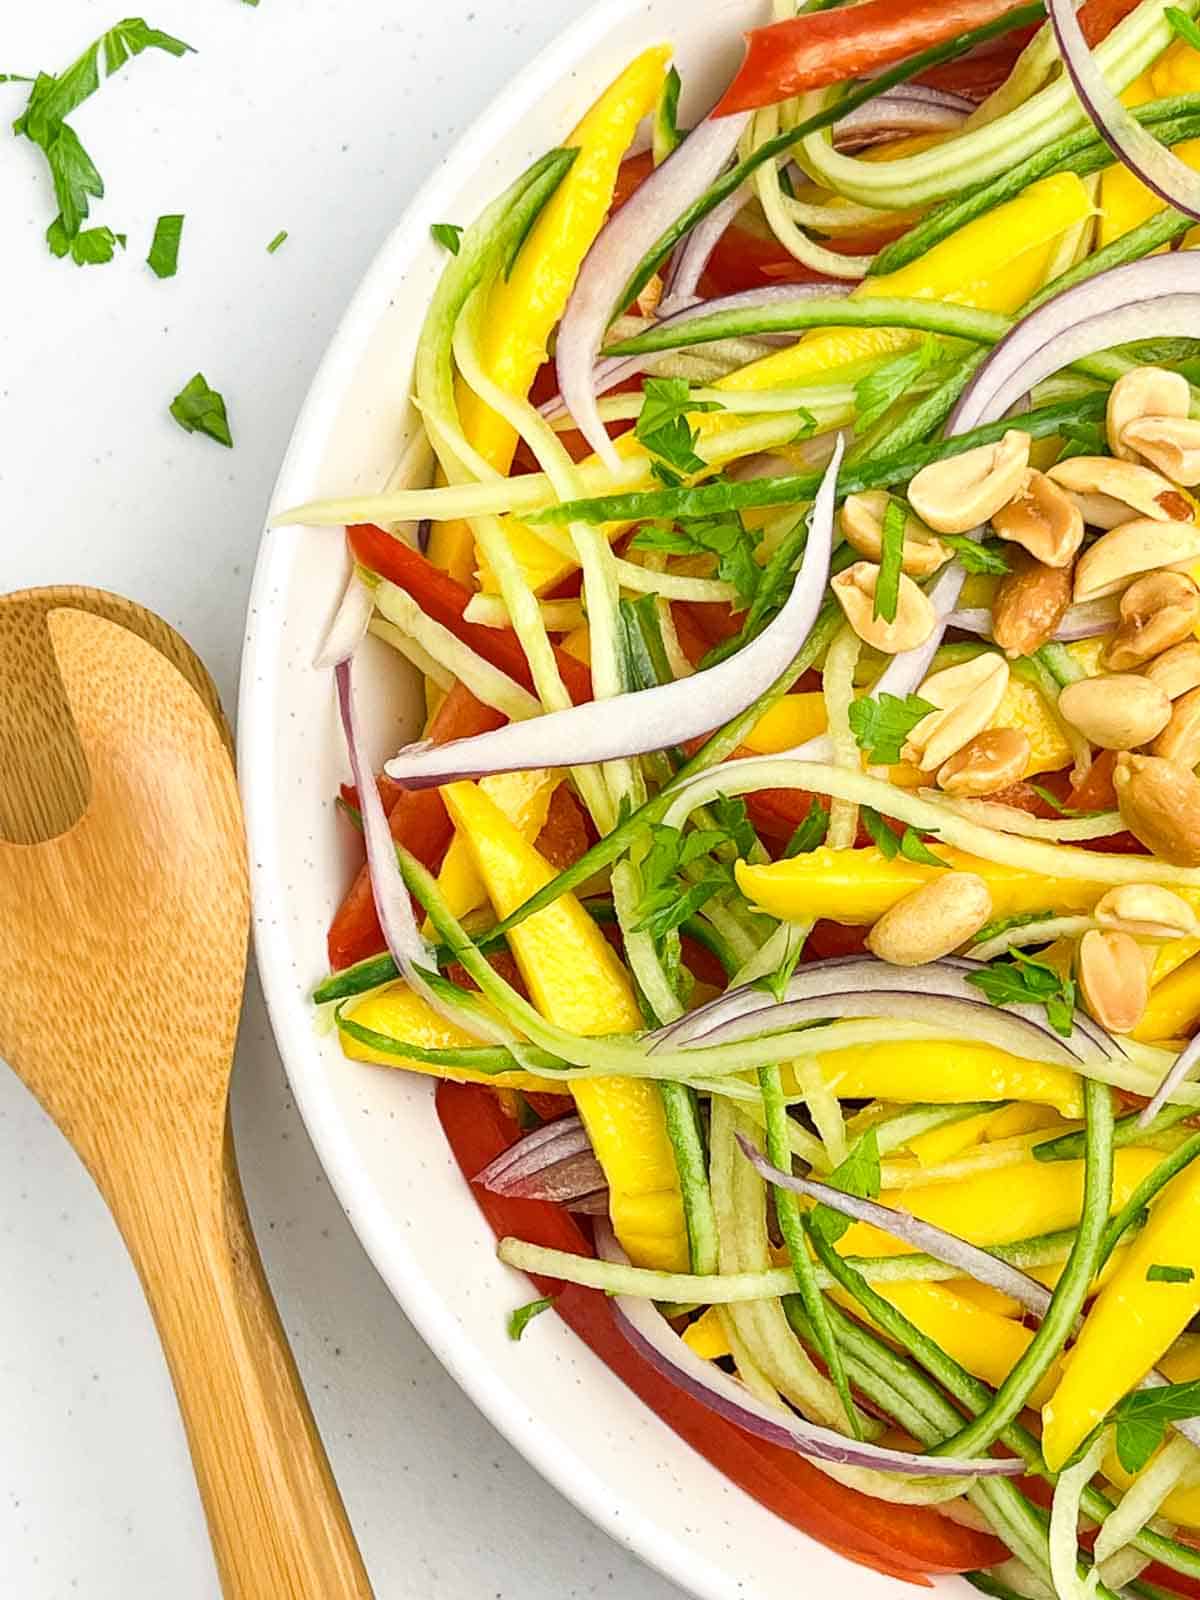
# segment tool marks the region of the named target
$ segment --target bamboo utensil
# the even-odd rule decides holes
[[[243,829],[228,740],[215,690],[195,655],[161,620],[139,607],[91,589],[26,591],[0,600],[0,1050],[80,1154],[111,1210],[142,1278],[177,1391],[225,1594],[235,1600],[368,1600],[372,1592],[261,1266],[245,1210],[228,1123],[228,1083],[244,980],[249,904]]]

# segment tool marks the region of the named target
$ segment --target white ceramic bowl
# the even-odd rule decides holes
[[[849,1600],[895,1593],[893,1581],[849,1564],[769,1514],[677,1438],[559,1322],[544,1318],[519,1346],[506,1337],[505,1313],[528,1297],[527,1281],[497,1263],[492,1236],[448,1153],[434,1115],[431,1084],[415,1076],[346,1062],[334,1038],[317,1036],[308,995],[325,970],[325,932],[351,871],[345,836],[331,803],[347,767],[329,672],[315,672],[311,660],[341,591],[346,568],[341,535],[332,530],[288,528],[265,535],[252,590],[240,701],[241,771],[250,838],[258,961],[275,1032],[298,1105],[333,1187],[376,1267],[427,1342],[484,1413],[543,1474],[609,1533],[703,1600],[786,1600],[838,1590]],[[765,20],[766,0],[612,0],[585,15],[508,87],[431,177],[380,252],[343,319],[303,408],[275,493],[277,509],[334,494],[377,491],[387,479],[410,421],[407,397],[414,343],[443,259],[428,230],[437,221],[467,222],[535,157],[564,137],[601,88],[642,48],[668,39],[676,45],[688,116],[702,114],[739,58],[741,28]],[[384,648],[369,640],[357,685],[380,759],[416,721],[415,687]],[[403,1395],[379,1398],[402,1420]]]

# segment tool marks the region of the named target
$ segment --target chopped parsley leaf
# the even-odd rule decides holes
[[[184,222],[184,214],[166,214],[158,217],[147,263],[158,278],[165,279],[176,275],[178,268],[178,256]]]
[[[171,402],[170,413],[187,432],[201,432],[230,449],[233,443],[223,396],[211,388],[202,374],[198,372]]]

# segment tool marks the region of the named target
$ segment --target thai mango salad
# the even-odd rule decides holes
[[[482,212],[432,229],[445,259],[416,350],[409,444],[380,493],[297,508],[279,520],[344,527],[355,569],[327,641],[353,773],[341,804],[367,855],[328,934],[332,973],[317,989],[350,1058],[437,1077],[440,1121],[510,1264],[533,1276],[542,1297],[513,1314],[513,1335],[550,1304],[683,1438],[774,1511],[852,1558],[909,1580],[956,1571],[993,1596],[1200,1595],[1200,1043],[1200,254],[1200,0],[869,0],[853,6],[778,3],[716,107],[694,105],[664,43],[633,60],[577,124]],[[368,630],[415,666],[425,685],[425,734],[373,773],[353,695],[353,656]]]

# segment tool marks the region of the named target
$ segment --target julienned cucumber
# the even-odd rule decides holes
[[[821,481],[821,472],[805,472],[738,482],[724,480],[686,487],[608,495],[552,506],[525,515],[529,523],[586,521],[593,522],[620,522],[672,518],[703,518],[731,511],[811,502]],[[942,460],[981,444],[997,442],[1013,424],[1002,419],[949,439],[922,444],[864,464],[838,477],[838,497],[906,481],[931,462]],[[1075,427],[1098,420],[1105,414],[1106,394],[1088,394],[1022,414],[1019,425],[1035,439],[1052,436],[1066,427]]]
[[[1137,1143],[1145,1137],[1167,1130],[1196,1114],[1196,1107],[1186,1104],[1165,1106],[1145,1129],[1139,1125],[1140,1112],[1135,1111],[1117,1120],[1114,1125],[1114,1149]],[[1084,1155],[1085,1134],[1080,1130],[1034,1145],[1032,1153],[1036,1160],[1047,1162],[1079,1159]]]
[[[868,270],[868,276],[887,275],[910,263],[970,221],[1020,194],[1030,184],[1053,173],[1069,171],[1083,177],[1111,165],[1115,159],[1109,147],[1088,127],[1049,144],[995,179],[976,187],[937,208],[898,239],[882,247]],[[1173,145],[1200,135],[1200,95],[1184,95],[1161,100],[1136,108],[1132,114],[1165,145]]]

